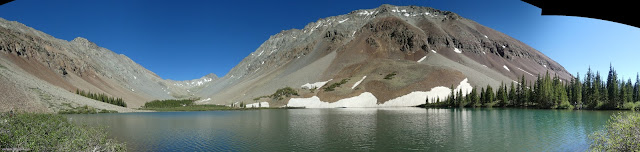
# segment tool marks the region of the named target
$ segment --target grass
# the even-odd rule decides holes
[[[53,114],[42,114],[22,113],[16,114],[12,116],[3,112],[0,116],[0,149],[3,151],[126,151],[126,145],[111,139],[108,139],[106,134],[102,129],[92,128],[86,126],[81,126],[70,123],[66,118],[61,115]]]
[[[58,111],[58,114],[89,114],[106,113],[118,113],[117,111],[111,110],[102,109],[98,109],[84,105],[86,106],[77,107],[70,109],[66,109]]]

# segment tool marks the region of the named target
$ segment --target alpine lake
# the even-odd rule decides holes
[[[622,111],[556,110],[501,108],[452,108],[446,109],[405,107],[407,108],[343,108],[321,109],[271,109],[228,111],[169,112],[126,113],[114,114],[84,114],[64,115],[74,123],[105,128],[109,136],[121,142],[125,142],[129,151],[584,151],[588,150],[590,142],[588,136],[594,132],[604,128],[611,115]]]

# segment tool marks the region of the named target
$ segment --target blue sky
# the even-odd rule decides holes
[[[117,53],[126,55],[138,63],[165,79],[182,80],[195,79],[212,72],[221,77],[271,36],[283,30],[295,28],[300,29],[310,22],[314,22],[321,18],[349,13],[354,10],[376,8],[382,4],[427,6],[442,10],[450,11],[511,36],[542,52],[565,67],[572,74],[579,72],[583,76],[589,66],[605,75],[611,62],[619,73],[619,77],[630,78],[635,81],[636,72],[640,72],[640,50],[640,29],[622,24],[587,18],[559,16],[540,16],[540,9],[518,0],[347,0],[306,1],[302,0],[264,1],[245,0],[219,1],[184,0],[180,1],[138,1],[116,0],[101,1],[73,0],[54,1],[44,0],[19,0],[0,6],[0,17],[10,20],[17,21],[61,39],[71,40],[77,37],[83,37]]]

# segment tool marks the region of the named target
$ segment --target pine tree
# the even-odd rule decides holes
[[[483,88],[481,88],[480,97],[480,104],[482,105],[486,103],[485,100],[486,102],[485,95],[485,89]]]
[[[626,98],[625,103],[628,102],[633,102],[633,88],[630,77],[627,81],[627,83],[625,85],[625,94]]]
[[[525,89],[526,85],[524,73],[521,77],[521,78],[518,85],[517,84],[516,93],[515,105],[520,106],[524,105],[525,100],[526,100],[524,95],[526,94]]]
[[[451,107],[455,106],[456,103],[455,98],[455,93],[453,85],[451,85],[451,91],[448,99],[449,103],[448,101],[449,106],[453,106]]]
[[[467,96],[470,96],[470,101],[472,105],[470,106],[474,107],[479,104],[479,100],[476,87],[474,87],[471,92],[470,95]]]
[[[592,82],[592,87],[590,88],[590,92],[589,94],[591,102],[591,104],[590,108],[596,109],[598,108],[602,108],[603,107],[599,107],[604,103],[602,103],[602,99],[607,98],[603,95],[606,95],[605,91],[601,88],[604,88],[603,84],[602,86],[602,82],[599,71],[598,73],[597,71],[596,74]]]
[[[491,103],[495,100],[495,96],[492,88],[490,85],[487,85],[487,88],[485,92],[486,93],[485,98],[485,103]]]
[[[591,71],[590,66],[586,74],[585,75],[585,79],[582,86],[582,95],[584,103],[586,108],[593,108],[592,106],[596,104],[593,104],[593,94],[592,79],[593,74]]]
[[[582,84],[580,81],[580,77],[578,72],[576,76],[577,77],[573,80],[572,89],[573,89],[572,92],[573,92],[572,97],[573,100],[571,101],[576,105],[581,105],[583,104],[582,89]]]
[[[459,103],[456,104],[461,107],[465,106],[464,98],[465,99],[463,96],[462,89],[459,89],[459,90],[456,96],[457,99],[455,100]]]
[[[509,100],[508,99],[509,103],[508,101],[509,104],[514,104],[516,101],[516,96],[517,98],[516,92],[516,88],[514,82],[511,82],[510,90],[508,94]]]
[[[636,81],[633,88],[634,88],[633,95],[633,102],[637,102],[640,101],[640,75],[638,72],[637,74]]]
[[[508,101],[508,96],[506,84],[502,84],[501,89],[502,87],[501,91],[501,95],[498,97],[501,99],[499,99],[501,102],[501,106],[505,107],[506,105],[507,107]]]
[[[607,83],[606,83],[608,94],[608,100],[606,103],[606,108],[611,109],[615,108],[619,97],[618,93],[620,92],[619,90],[619,86],[616,72],[612,66],[611,64],[610,67],[609,73],[607,79]]]

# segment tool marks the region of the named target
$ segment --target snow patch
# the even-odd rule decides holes
[[[486,35],[483,36],[486,38],[488,38],[488,36]]]
[[[434,53],[438,53],[434,50],[430,50]]]
[[[484,51],[481,52],[485,55],[486,55],[486,52]]]
[[[409,17],[411,15],[407,13],[402,14],[406,17]]]
[[[138,77],[134,76],[133,75],[134,79],[138,79],[136,78]]]
[[[503,45],[500,47],[505,48],[507,47]]]
[[[264,52],[264,50],[260,52],[257,56],[261,56]]]
[[[363,11],[358,13],[358,15],[366,15],[367,16],[372,15],[378,12],[379,11],[372,11],[370,12],[366,10]]]
[[[542,65],[546,68],[548,67],[546,65]]]
[[[487,68],[489,68],[485,65],[481,65],[483,66]]]
[[[430,91],[415,91],[403,96],[398,97],[394,99],[389,100],[383,104],[377,104],[377,98],[373,94],[369,92],[365,92],[357,96],[343,99],[337,101],[332,103],[324,102],[320,100],[317,96],[315,96],[308,98],[291,98],[286,106],[291,107],[321,108],[351,107],[387,107],[410,106],[414,106],[424,104],[427,97],[430,98],[436,97],[442,100],[446,97],[450,95],[451,89],[443,86],[433,87]],[[469,93],[473,87],[468,83],[468,79],[465,78],[454,90],[461,90],[465,95]]]
[[[269,107],[269,103],[267,102],[261,102],[259,103],[254,103],[245,105],[246,108],[254,108],[265,107]]]
[[[462,53],[462,51],[457,48],[454,48],[454,52],[458,53]]]
[[[406,9],[402,9],[404,10],[401,10],[401,12],[407,12]]]
[[[532,76],[534,76],[534,75],[518,67],[517,66],[518,69]]]
[[[368,76],[363,76],[363,78],[355,83],[352,87],[351,89],[355,89],[355,87],[356,87]]]
[[[350,19],[348,18],[345,19],[337,22],[342,23],[346,21]]]
[[[306,89],[320,88],[330,81],[334,80],[333,79],[329,79],[329,80],[321,82],[316,82],[312,84],[308,83],[307,83],[301,86],[301,88]]]
[[[427,56],[425,56],[423,57],[416,62],[421,62],[426,59]],[[433,50],[432,49],[432,51],[433,51]]]
[[[510,71],[510,70],[506,65],[502,65],[504,66],[502,67],[508,71]]]

